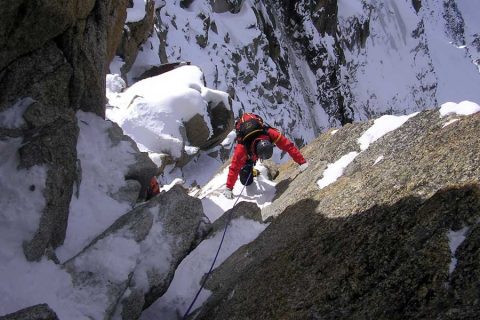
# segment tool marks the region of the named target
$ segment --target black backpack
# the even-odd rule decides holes
[[[243,144],[247,146],[257,137],[262,134],[266,134],[269,127],[268,125],[264,123],[263,119],[259,116],[255,114],[251,113],[244,113],[241,118],[236,121],[235,126],[237,138],[237,142]]]

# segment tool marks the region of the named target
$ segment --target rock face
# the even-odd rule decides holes
[[[68,210],[74,182],[77,178],[76,147],[78,128],[75,113],[78,110],[90,111],[104,117],[105,101],[105,69],[107,61],[107,43],[115,47],[115,40],[109,41],[108,35],[115,37],[112,29],[107,30],[107,26],[123,26],[124,18],[116,12],[121,1],[72,1],[50,0],[41,2],[11,1],[5,8],[0,29],[0,111],[23,113],[25,124],[16,128],[0,128],[0,138],[15,137],[23,137],[23,147],[19,150],[21,167],[29,168],[35,165],[45,165],[48,169],[45,195],[47,204],[42,215],[38,230],[31,240],[24,244],[25,256],[30,260],[38,260],[48,247],[56,248],[63,243],[68,217]],[[113,16],[106,14],[114,12]]]
[[[147,39],[153,31],[153,27],[155,20],[155,2],[152,0],[147,0],[145,3],[145,16],[141,19],[137,21],[130,21],[126,23],[121,37],[121,41],[116,50],[117,55],[123,58],[124,62],[121,69],[123,75],[129,71],[137,56],[139,48]],[[133,6],[133,2],[130,1],[129,9]]]
[[[65,238],[68,220],[69,206],[73,191],[73,184],[77,179],[76,145],[78,130],[75,115],[72,110],[67,109],[63,113],[56,114],[52,117],[46,117],[44,122],[41,117],[31,117],[41,122],[39,126],[32,122],[30,126],[35,134],[28,134],[24,136],[24,144],[19,150],[21,168],[29,168],[38,164],[46,164],[49,168],[47,177],[45,194],[46,200],[46,205],[43,211],[37,231],[31,240],[24,243],[24,252],[27,260],[36,260],[43,256],[46,249],[50,247],[55,248],[62,244]],[[43,112],[42,105],[35,103],[25,113],[27,119],[30,114]]]
[[[176,267],[181,261],[197,244],[208,230],[208,219],[204,216],[202,205],[199,199],[188,196],[185,190],[179,186],[174,186],[172,189],[153,198],[149,202],[139,206],[119,219],[79,254],[65,263],[65,267],[72,275],[75,289],[87,292],[91,291],[104,293],[105,297],[104,305],[105,319],[117,318],[137,320],[142,310],[150,305],[166,291],[173,277]],[[112,264],[108,257],[114,257],[116,263]],[[100,302],[92,301],[92,305]]]
[[[325,133],[302,150],[311,163],[305,173],[298,174],[291,164],[284,165],[278,178],[279,195],[272,205],[264,209],[263,216],[280,214],[259,238],[230,257],[216,271],[206,286],[215,292],[195,319],[327,319],[350,318],[381,319],[423,319],[427,318],[474,319],[480,313],[479,294],[472,286],[480,280],[479,265],[480,172],[479,165],[480,145],[476,133],[480,123],[480,115],[440,117],[437,110],[423,112],[411,118],[399,128],[388,133],[365,149],[359,147],[357,140],[373,122],[349,125],[336,132]],[[353,150],[359,154],[345,169],[343,177],[322,189],[315,185],[327,166]]]
[[[104,115],[106,54],[107,46],[107,27],[110,23],[107,12],[118,4],[116,0],[103,2],[87,1],[70,1],[52,0],[39,3],[31,3],[26,1],[9,4],[0,30],[1,37],[0,68],[2,74],[0,81],[1,88],[9,88],[9,94],[3,94],[0,110],[6,109],[23,96],[29,96],[47,106],[57,104],[53,99],[64,98],[60,107],[66,107],[65,102],[74,110],[92,111],[100,115]],[[32,81],[32,76],[43,80],[45,76],[52,81]]]
[[[233,100],[233,109],[236,116],[243,111],[257,112],[292,139],[303,145],[328,128],[387,114],[412,113],[451,99],[476,101],[480,99],[477,88],[480,78],[478,74],[479,38],[473,22],[468,20],[469,10],[458,1],[429,1],[411,0],[398,2],[369,0],[354,3],[328,0],[237,1],[233,0],[197,1],[172,1],[158,10],[156,24],[160,41],[160,61],[164,63],[188,60],[205,71],[207,86],[229,93]],[[474,85],[465,85],[458,90],[462,95],[441,83],[453,83],[453,73],[441,74],[448,62],[437,63],[445,57],[434,46],[441,32],[444,43],[464,48],[457,61],[470,70]],[[232,25],[226,18],[248,17],[248,25]],[[198,49],[202,54],[192,55],[192,48]],[[457,74],[460,83],[465,74]],[[191,14],[194,9],[198,14]]]
[[[42,304],[30,307],[17,311],[17,312],[0,317],[0,320],[58,320],[57,314],[51,310],[47,304]]]

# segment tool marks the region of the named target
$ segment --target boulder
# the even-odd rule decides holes
[[[226,106],[222,101],[217,102],[209,100],[207,110],[209,119],[211,119],[211,124],[207,125],[204,120],[204,117],[198,114],[193,117],[188,121],[184,123],[185,126],[186,136],[190,144],[203,150],[208,150],[217,145],[226,138],[227,135],[233,130],[234,120],[233,113],[230,106]],[[210,132],[209,125],[210,125],[214,132]]]
[[[208,219],[204,216],[201,201],[196,198],[190,197],[182,187],[177,185],[168,191],[162,193],[118,219],[115,223],[99,236],[79,254],[65,263],[65,267],[72,275],[75,289],[82,291],[94,290],[105,295],[104,309],[107,315],[104,319],[109,319],[115,314],[123,319],[138,319],[142,310],[150,305],[166,291],[173,277],[176,267],[181,261],[198,243],[202,239],[208,228]],[[111,262],[114,257],[115,263]]]
[[[40,304],[34,306],[23,309],[10,314],[5,315],[0,317],[0,320],[59,320],[55,312],[49,308],[48,304]]]

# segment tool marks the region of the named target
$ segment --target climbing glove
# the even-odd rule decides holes
[[[224,196],[228,199],[233,199],[234,195],[233,197],[233,193],[231,189],[227,188],[226,188],[223,193]]]
[[[306,170],[309,164],[307,163],[309,162],[306,162],[304,163],[299,166],[299,170],[302,172]]]

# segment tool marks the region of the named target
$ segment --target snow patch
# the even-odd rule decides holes
[[[381,117],[375,120],[373,125],[358,139],[358,142],[362,151],[366,150],[371,144],[389,132],[394,130],[398,128],[404,124],[407,120],[419,113],[411,113],[413,114],[403,116],[399,116],[387,115]]]
[[[26,124],[22,116],[26,110],[35,100],[29,98],[25,98],[20,100],[11,107],[1,112],[0,113],[0,127],[11,129],[19,128]]]
[[[382,155],[378,157],[375,161],[373,165],[375,165],[384,159],[384,156]]]
[[[359,0],[340,0],[337,2],[338,10],[338,17],[341,18],[346,19],[352,16],[359,16],[363,14],[363,9],[362,2]]]
[[[444,128],[449,125],[455,122],[459,121],[459,119],[452,119],[450,120],[443,125],[442,128]]]
[[[332,135],[336,134],[338,131],[338,129],[334,130],[333,130],[329,133]]]
[[[145,17],[146,13],[146,0],[133,0],[133,7],[131,8],[127,8],[127,17],[125,22],[127,23],[132,22],[136,22],[141,20]]]
[[[45,189],[45,185],[47,177],[47,166],[34,166],[27,169],[19,169],[20,161],[18,151],[23,142],[21,138],[0,140],[0,233],[1,237],[0,256],[0,261],[7,261],[15,255],[16,250],[22,251],[22,242],[31,240],[39,225],[41,215],[46,203],[43,193]]]
[[[167,292],[160,298],[149,308],[142,313],[141,320],[172,319],[176,319],[177,314],[183,315],[186,312],[196,293],[199,289],[202,278],[210,268],[221,240],[223,228],[212,237],[204,241],[182,261],[175,272],[175,276]],[[219,266],[220,264],[241,246],[252,241],[265,229],[266,225],[261,223],[240,217],[231,221],[218,257],[216,263],[215,267]],[[192,311],[201,306],[211,294],[209,290],[203,289],[193,307]]]
[[[477,104],[473,102],[469,101],[463,101],[459,103],[449,102],[442,104],[440,110],[439,109],[440,115],[440,117],[444,117],[448,115],[454,114],[459,115],[470,115],[476,113],[480,111],[480,106]]]
[[[355,152],[350,152],[342,157],[334,163],[328,165],[323,174],[323,178],[317,181],[317,185],[322,189],[334,182],[340,177],[342,176],[345,168],[357,157],[359,153]]]
[[[449,230],[447,234],[449,241],[449,245],[451,253],[451,261],[449,267],[449,274],[450,274],[455,270],[457,263],[457,258],[455,258],[455,253],[457,249],[466,238],[466,236],[470,228],[469,227],[465,227],[457,231]]]
[[[74,194],[79,194],[73,196],[70,205],[70,211],[66,237],[63,246],[59,247],[56,252],[60,260],[64,261],[71,257],[85,247],[94,237],[102,232],[118,218],[131,209],[131,204],[117,201],[111,196],[126,185],[125,176],[128,171],[128,166],[135,163],[134,151],[130,143],[126,141],[121,141],[113,147],[112,142],[108,135],[108,130],[113,124],[93,114],[79,111],[77,115],[80,131],[77,143],[77,153],[82,174],[79,189],[74,190]]]

